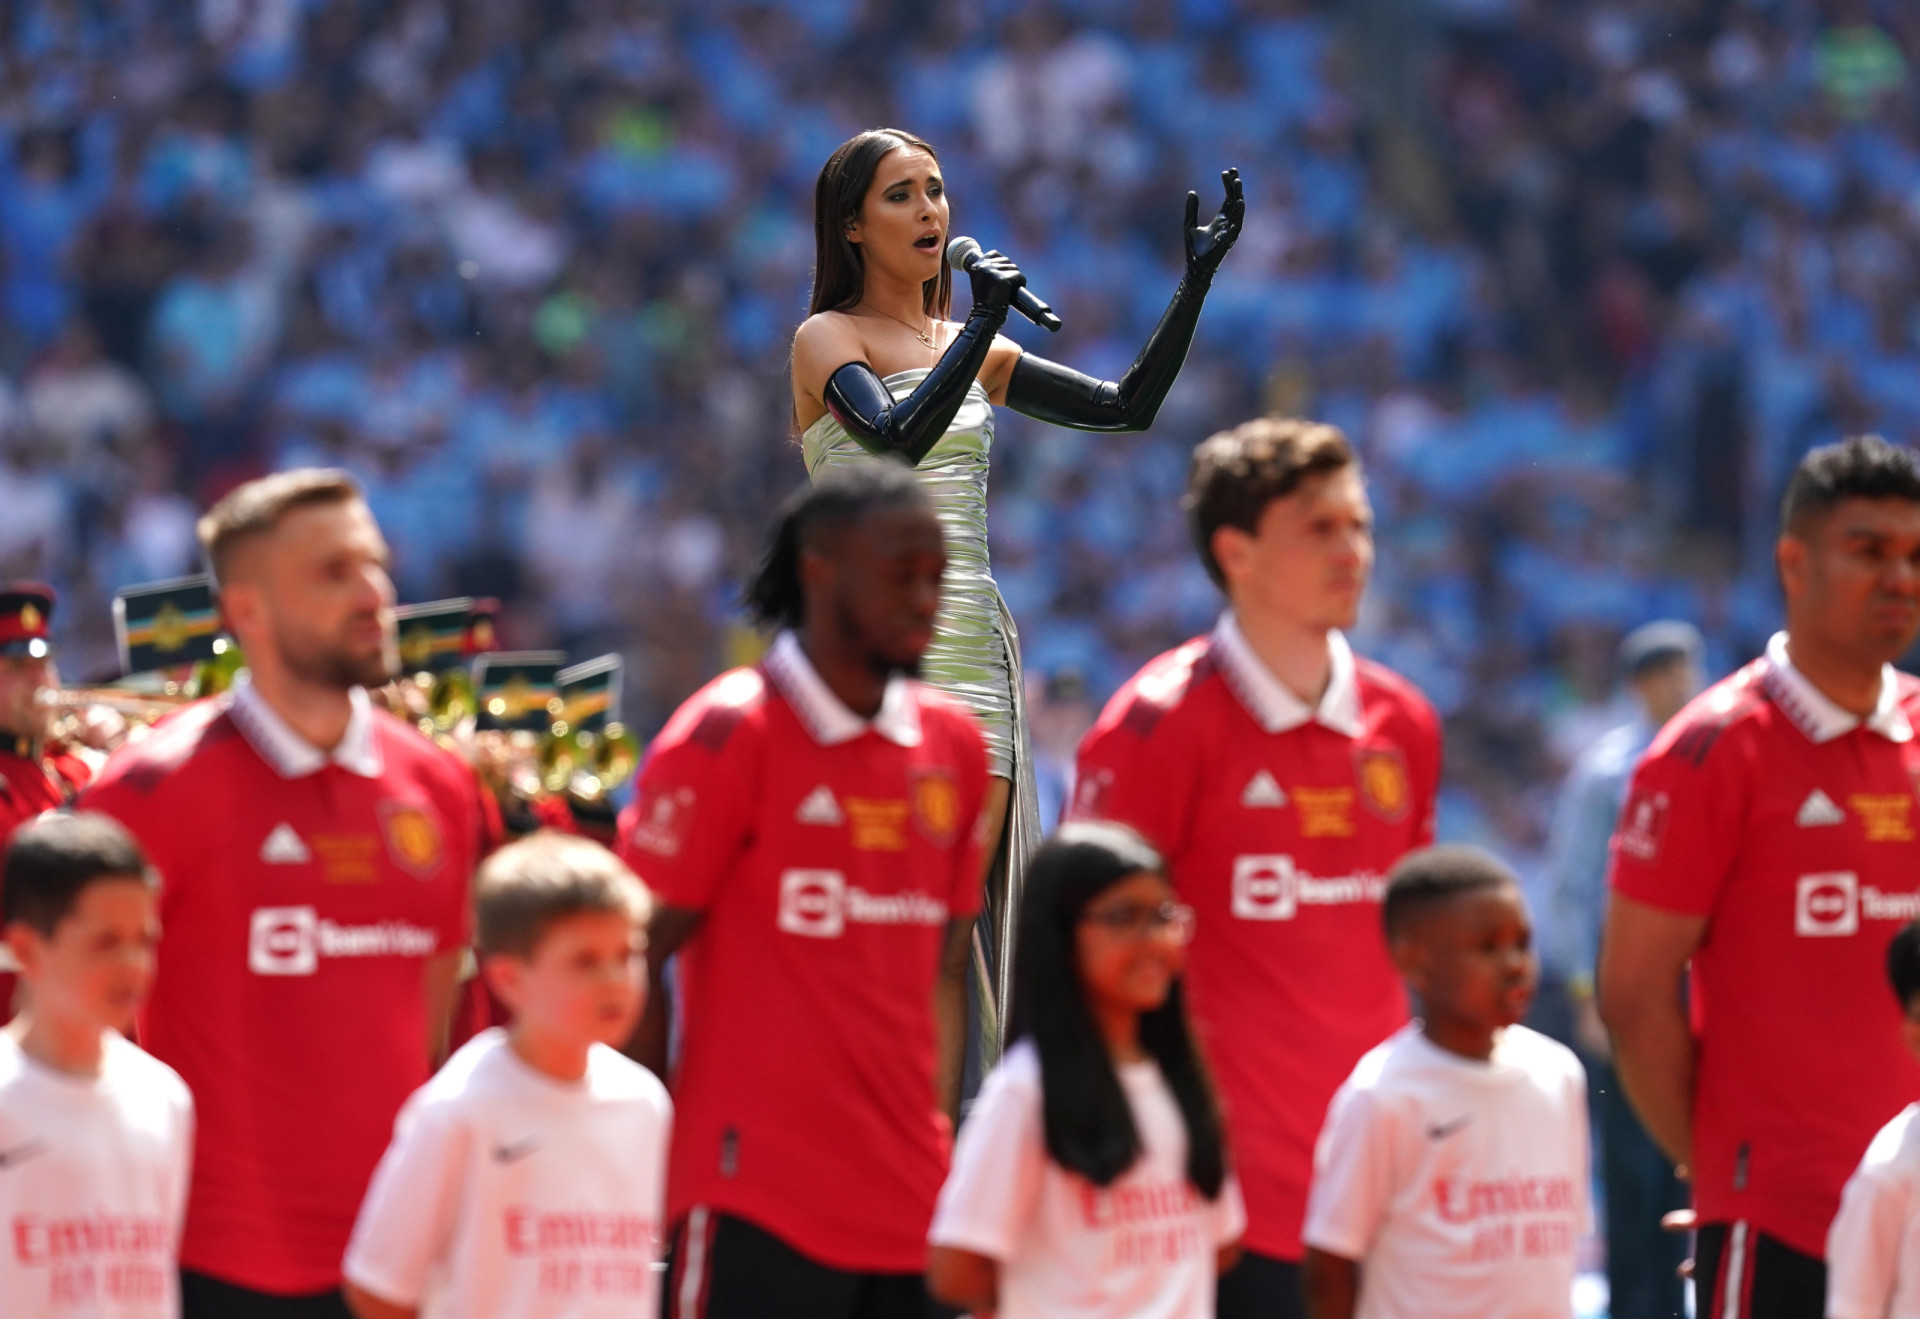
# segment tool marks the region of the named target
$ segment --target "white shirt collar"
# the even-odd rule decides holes
[[[902,747],[918,746],[923,737],[911,680],[899,674],[888,680],[879,711],[870,721],[855,714],[830,689],[809,660],[794,634],[790,631],[779,633],[763,665],[817,743],[829,746],[854,740],[869,728],[888,741]]]
[[[1883,666],[1880,689],[1874,710],[1863,719],[1838,706],[1793,666],[1788,654],[1786,633],[1782,630],[1770,639],[1766,649],[1762,683],[1770,698],[1811,741],[1817,744],[1830,742],[1862,726],[1896,744],[1913,740],[1915,730],[1899,704],[1899,675],[1890,664]]]
[[[383,771],[383,760],[374,733],[374,712],[365,689],[357,686],[349,690],[350,716],[341,740],[330,753],[313,746],[298,733],[262,697],[246,672],[240,673],[231,688],[228,714],[249,743],[281,777],[291,779],[314,775],[330,762],[362,778],[377,778]]]
[[[1327,635],[1331,664],[1328,684],[1317,706],[1309,706],[1274,675],[1255,653],[1237,623],[1232,610],[1223,613],[1212,634],[1212,647],[1229,687],[1254,719],[1269,733],[1282,733],[1313,720],[1348,737],[1359,737],[1363,727],[1354,656],[1341,631],[1331,629]]]

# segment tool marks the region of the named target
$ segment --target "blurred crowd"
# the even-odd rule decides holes
[[[813,177],[832,148],[858,128],[897,123],[934,141],[950,183],[955,229],[1012,253],[1066,320],[1065,332],[1013,331],[1048,356],[1107,377],[1123,371],[1178,281],[1183,193],[1217,204],[1219,169],[1238,165],[1248,186],[1247,231],[1211,298],[1189,366],[1151,434],[1105,438],[1000,415],[992,521],[994,566],[1021,628],[1043,754],[1057,764],[1101,699],[1144,658],[1206,626],[1218,603],[1190,551],[1176,501],[1193,442],[1261,410],[1311,414],[1343,425],[1365,453],[1380,521],[1379,572],[1357,645],[1418,681],[1448,721],[1443,836],[1480,842],[1537,872],[1555,780],[1574,755],[1621,714],[1611,664],[1622,632],[1654,616],[1699,621],[1718,672],[1754,653],[1772,627],[1771,506],[1791,462],[1810,445],[1859,429],[1919,440],[1920,11],[1886,0],[1002,0],[933,6],[878,0],[17,0],[0,7],[0,577],[44,576],[65,591],[63,664],[70,678],[114,672],[107,600],[120,586],[195,570],[193,514],[238,479],[275,466],[335,462],[358,473],[394,546],[403,600],[478,593],[502,598],[504,642],[628,655],[627,716],[643,733],[745,646],[734,595],[776,500],[804,477],[790,427],[786,351],[809,292]]]

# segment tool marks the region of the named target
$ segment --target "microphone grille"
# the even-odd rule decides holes
[[[956,236],[949,241],[946,250],[946,261],[955,271],[964,271],[968,260],[982,251],[980,245],[969,236]]]

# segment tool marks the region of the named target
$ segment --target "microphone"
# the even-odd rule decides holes
[[[1023,286],[1014,292],[1013,307],[1031,321],[1051,332],[1058,332],[1064,324],[1056,313],[1029,288]],[[969,272],[983,254],[983,249],[973,238],[958,235],[950,241],[946,249],[947,263],[956,271]]]

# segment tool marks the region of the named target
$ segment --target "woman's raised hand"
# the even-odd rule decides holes
[[[1017,291],[1026,285],[1025,276],[1013,261],[996,250],[990,250],[976,258],[968,270],[971,285],[974,311],[987,311],[1004,320]]]
[[[1199,199],[1197,193],[1190,191],[1187,198],[1184,228],[1188,276],[1209,281],[1240,234],[1246,206],[1238,170],[1230,167],[1221,175],[1226,197],[1219,212],[1205,227],[1199,225]]]

